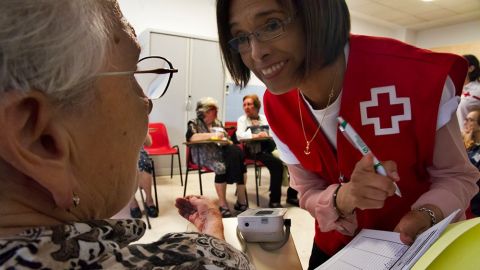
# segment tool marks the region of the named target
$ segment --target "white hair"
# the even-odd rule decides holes
[[[91,84],[95,75],[105,63],[106,55],[109,44],[109,34],[112,24],[112,8],[116,6],[113,1],[99,0],[0,0],[0,94],[6,91],[28,91],[34,89],[45,92],[49,96],[61,101],[67,101],[82,94],[87,86]]]
[[[206,112],[212,107],[214,107],[218,109],[218,103],[214,98],[210,97],[203,97],[197,102],[196,109],[196,113],[198,118],[203,119],[205,115]]]

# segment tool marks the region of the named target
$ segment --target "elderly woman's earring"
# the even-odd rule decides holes
[[[78,195],[74,192],[73,193],[73,197],[72,199],[74,207],[77,207],[79,205],[80,201],[80,199]]]

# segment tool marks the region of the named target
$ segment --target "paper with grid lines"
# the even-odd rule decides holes
[[[406,245],[401,242],[399,233],[383,231],[363,229],[348,245],[315,270],[331,269],[354,270],[359,270],[363,269],[367,270],[404,269],[410,269],[415,263],[437,239],[460,210],[457,210],[437,224],[418,236],[415,241],[411,246]]]

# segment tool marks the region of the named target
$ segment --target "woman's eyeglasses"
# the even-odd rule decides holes
[[[274,19],[256,29],[252,32],[239,35],[228,42],[232,50],[236,52],[241,53],[249,52],[251,49],[251,41],[250,36],[254,36],[257,40],[262,42],[271,40],[280,36],[285,32],[285,26],[292,22],[292,18],[290,17],[284,20]]]
[[[169,86],[173,74],[178,72],[168,60],[159,56],[150,56],[140,59],[138,62],[136,71],[105,72],[98,75],[101,76],[107,76],[134,75],[136,80],[142,89],[145,95],[150,99],[157,99],[162,97],[166,92]]]

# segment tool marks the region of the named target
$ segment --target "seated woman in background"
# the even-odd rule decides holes
[[[146,139],[140,151],[140,157],[138,161],[138,171],[137,176],[138,182],[138,186],[145,191],[145,200],[146,206],[145,213],[150,217],[158,217],[158,208],[154,203],[151,190],[153,183],[153,165],[148,154],[143,147],[143,146],[147,146],[147,147],[152,145],[152,140],[151,135],[147,133]],[[133,196],[130,205],[130,213],[133,218],[141,218],[142,214],[135,196]]]
[[[464,122],[463,130],[464,130],[462,134],[465,146],[466,147],[468,156],[470,160],[476,167],[480,169],[480,110],[475,110],[468,113],[466,118]]]
[[[247,154],[259,160],[268,168],[270,175],[270,198],[268,207],[273,208],[283,207],[280,202],[281,200],[281,189],[284,167],[283,162],[272,154],[275,149],[275,144],[273,140],[266,140],[264,141],[250,143],[246,145],[247,149]],[[261,106],[261,102],[256,94],[243,96],[243,110],[246,113],[238,118],[237,123],[236,137],[239,139],[249,139],[254,138],[269,137],[269,126],[265,115],[259,113]],[[299,207],[299,203],[297,197],[297,192],[293,189],[290,186],[287,191],[287,197],[286,202]]]
[[[244,211],[248,208],[246,198],[246,192],[245,188],[246,178],[246,168],[244,164],[244,156],[240,148],[231,144],[220,146],[212,143],[199,145],[191,148],[191,156],[194,163],[204,166],[215,172],[215,188],[219,199],[220,209],[223,217],[228,217],[232,216],[226,199],[226,184],[237,183],[237,193],[238,199],[233,208],[238,211]],[[217,101],[210,97],[206,97],[199,100],[196,107],[197,118],[188,121],[186,137],[187,141],[197,141],[208,140],[212,138],[220,139],[228,137],[221,122],[217,118],[218,108]],[[217,132],[222,129],[224,132]],[[198,160],[198,155],[201,160]]]
[[[480,110],[475,110],[468,113],[466,118],[464,122],[463,131],[462,133],[464,142],[470,162],[474,165],[480,170]],[[480,193],[477,193],[472,199],[470,204],[472,213],[476,216],[480,216]],[[479,185],[480,181],[476,183]]]
[[[462,56],[468,61],[468,72],[464,82],[464,87],[461,95],[461,99],[457,109],[457,116],[459,124],[462,125],[466,119],[468,113],[472,111],[480,108],[480,66],[479,61],[476,56],[469,54]],[[462,126],[460,130],[464,131]]]
[[[137,188],[136,176],[139,153],[147,132],[148,116],[153,104],[139,86],[134,76],[140,51],[133,29],[122,16],[116,1],[110,0],[39,0],[0,1],[0,101],[0,269],[145,269],[160,268],[205,269],[210,268],[253,269],[245,255],[225,242],[220,212],[212,202],[201,197],[189,197],[176,200],[180,213],[198,227],[200,233],[170,233],[151,244],[129,244],[141,238],[145,231],[145,224],[140,220],[113,220],[107,219],[126,206]]]

